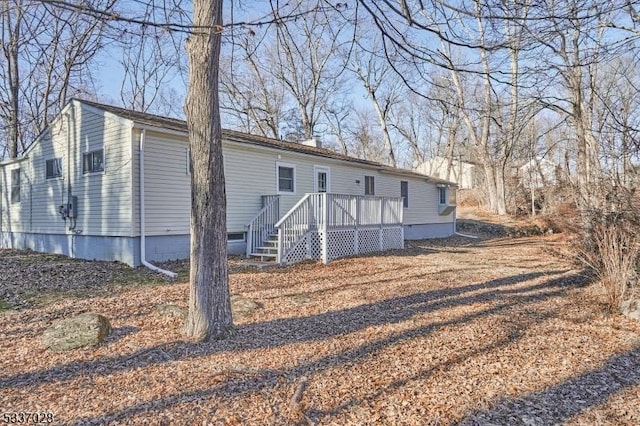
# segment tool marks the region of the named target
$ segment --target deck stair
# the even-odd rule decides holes
[[[250,257],[259,258],[262,262],[269,261],[274,261],[277,259],[278,251],[278,236],[277,232],[275,232],[270,234],[262,243],[262,245],[258,246],[250,253]]]

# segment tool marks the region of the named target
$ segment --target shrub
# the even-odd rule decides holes
[[[607,304],[613,309],[619,309],[623,301],[635,296],[638,289],[638,273],[640,262],[640,211],[637,207],[637,199],[634,192],[624,188],[614,187],[609,189],[603,203],[598,207],[582,213],[582,227],[581,232],[582,246],[579,257],[594,272],[604,290],[607,300]]]

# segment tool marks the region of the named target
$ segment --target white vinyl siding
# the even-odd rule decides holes
[[[256,151],[250,147],[237,144],[230,144],[224,143],[224,162],[227,202],[227,223],[228,233],[245,232],[245,227],[251,219],[262,207],[261,195],[273,195],[277,193],[276,170],[277,152]],[[284,213],[290,206],[289,200],[296,201],[300,196],[281,195],[280,214]]]
[[[81,107],[75,116],[80,120],[77,124],[79,134],[77,135],[79,143],[78,150],[71,154],[77,165],[75,169],[78,173],[73,179],[75,183],[72,187],[72,194],[78,197],[78,209],[77,230],[81,230],[86,235],[131,235],[132,196],[131,191],[132,172],[131,133],[130,125],[119,118],[107,113],[101,114]],[[82,175],[82,153],[103,150],[104,171],[91,175]]]
[[[157,235],[182,235],[190,233],[190,214],[191,204],[190,177],[186,172],[186,165],[187,139],[147,131],[145,140],[144,157],[145,180],[144,184],[145,198],[145,212],[146,234],[150,236]]]
[[[3,181],[7,181],[4,175],[9,175],[11,169],[18,167],[22,168],[20,205],[8,209],[2,194],[2,231],[27,232],[50,234],[70,234],[69,222],[64,223],[59,212],[59,206],[67,201],[67,195],[70,184],[72,194],[78,197],[78,215],[75,230],[83,235],[110,236],[131,236],[131,136],[130,126],[121,119],[106,113],[96,112],[75,103],[75,121],[71,126],[72,134],[67,136],[67,121],[64,114],[57,118],[47,130],[34,143],[23,160],[0,167]],[[83,153],[103,149],[108,160],[104,172],[93,175],[82,175]],[[61,159],[63,167],[61,178],[47,179],[46,159]],[[70,140],[72,144],[68,150],[66,142]]]
[[[331,173],[331,192],[336,193],[364,195],[364,175],[374,176],[376,196],[399,196],[400,181],[408,181],[408,195],[411,202],[408,208],[404,209],[405,224],[446,223],[453,221],[453,216],[439,216],[438,211],[436,183],[427,182],[426,178],[387,173],[382,173],[372,168],[355,163],[271,148],[225,141],[224,147],[227,202],[228,212],[227,216],[229,232],[240,232],[248,222],[260,209],[262,195],[272,195],[277,193],[275,169],[276,162],[296,165],[296,196],[280,195],[280,214],[284,214],[307,193],[314,192],[315,167],[319,165],[330,167]]]

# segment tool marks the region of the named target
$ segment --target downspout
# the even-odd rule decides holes
[[[144,146],[146,133],[146,129],[142,129],[139,148],[139,173],[140,221],[140,251],[141,263],[147,268],[165,275],[171,278],[174,278],[178,275],[174,272],[162,269],[150,263],[146,259],[145,211],[145,204],[144,200],[145,198],[144,175]]]
[[[69,110],[65,113],[67,128],[67,159],[66,157],[67,165],[63,164],[64,168],[66,165],[67,177],[67,194],[66,203],[64,201],[64,195],[63,198],[63,204],[71,203],[72,189],[72,185],[71,180],[72,176],[71,145],[71,118],[73,114],[73,119],[75,122],[75,114],[74,101],[72,101]],[[69,248],[69,254],[71,258],[75,258],[75,233],[71,232]],[[72,223],[74,222],[70,222],[70,225],[67,229],[66,222],[66,215],[62,215],[65,222],[65,234],[69,235],[69,232],[73,230]],[[76,141],[74,134],[74,145]],[[74,131],[75,133],[75,125],[74,127]]]

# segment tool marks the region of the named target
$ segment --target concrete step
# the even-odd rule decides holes
[[[255,248],[260,252],[272,253],[273,251],[277,252],[277,247],[271,246],[261,246]]]
[[[250,256],[259,257],[271,258],[275,259],[277,256],[277,254],[273,253],[255,252],[250,254],[252,255]]]

